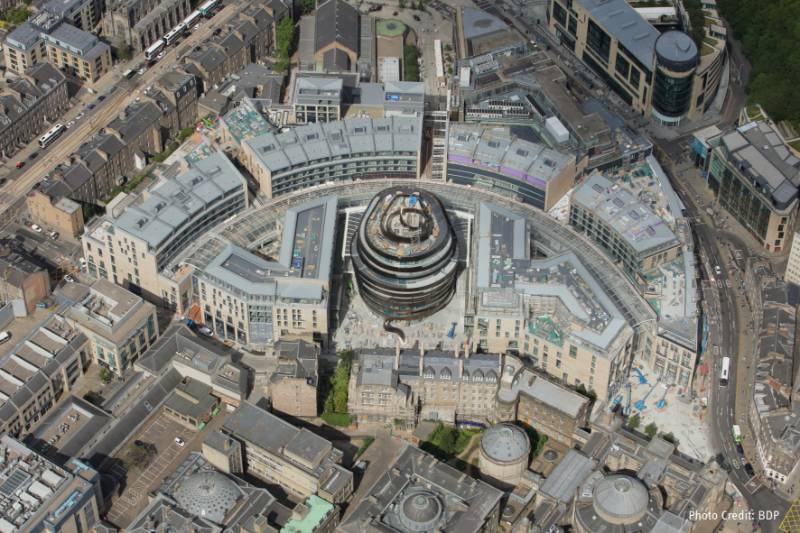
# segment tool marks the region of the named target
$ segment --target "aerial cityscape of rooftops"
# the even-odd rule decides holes
[[[798,62],[784,59],[781,73],[764,56],[795,57],[800,7],[792,0],[409,0],[6,0],[0,7],[0,452],[0,532],[473,533],[656,533],[767,532],[800,533],[800,351],[795,345],[800,294],[800,107],[788,96],[800,81]]]

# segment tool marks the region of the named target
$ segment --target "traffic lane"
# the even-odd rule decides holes
[[[732,404],[735,407],[736,373],[736,357],[731,357],[731,368],[728,387],[713,387],[711,397],[711,404],[716,416],[712,417],[712,442],[717,450],[721,451],[730,465],[736,467],[729,471],[730,478],[744,496],[751,507],[758,509],[759,502],[754,498],[746,486],[749,478],[745,481],[736,449],[732,441],[731,427],[734,421]],[[732,324],[738,323],[738,308],[731,304],[730,297],[721,290],[718,285],[714,284],[720,315],[719,325],[713,337],[719,340],[724,352],[731,354],[735,352],[735,345]],[[716,239],[711,233],[711,228],[705,225],[692,225],[701,257],[705,255],[706,262],[721,260],[721,256]],[[688,194],[682,183],[672,179],[673,185],[680,194],[689,213],[694,215],[698,212],[692,196]],[[705,268],[707,278],[717,280],[716,273],[711,265],[700,261]],[[721,269],[720,278],[727,279],[726,269]],[[718,361],[714,360],[715,376],[718,376]],[[710,274],[714,270],[714,277]]]
[[[90,116],[98,112],[101,107],[109,101],[108,97],[104,97],[103,101],[96,104],[78,102],[53,123],[67,124],[73,122],[69,129],[65,130],[58,138],[45,148],[41,148],[38,144],[38,135],[22,149],[12,156],[5,164],[9,166],[6,176],[8,180],[13,180],[26,172],[28,166],[35,162],[40,158],[45,157],[51,152],[69,135],[71,130],[83,120],[88,120]],[[23,162],[24,166],[20,168],[15,167],[19,162]],[[88,109],[88,105],[93,105],[93,109]],[[79,114],[82,118],[77,118]],[[35,153],[35,157],[30,157]]]
[[[177,48],[173,46],[160,62],[140,76],[137,84],[126,87],[121,86],[106,99],[106,105],[97,107],[78,122],[69,131],[70,135],[63,135],[47,149],[44,155],[40,155],[34,163],[25,167],[13,180],[9,180],[1,191],[8,194],[0,204],[0,210],[5,210],[28,192],[35,182],[48,172],[57,163],[64,161],[100,127],[104,127],[130,101],[126,98],[131,96],[133,88],[139,86],[144,87],[151,83],[154,77],[163,73],[176,58]],[[183,43],[197,43],[207,38],[213,28],[229,18],[235,11],[235,5],[228,5],[216,14],[213,20],[219,21],[214,25],[207,24],[184,40]],[[103,83],[119,83],[118,66],[113,71],[116,76]]]

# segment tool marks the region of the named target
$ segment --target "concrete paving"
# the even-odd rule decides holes
[[[638,413],[641,421],[639,427],[640,432],[650,423],[655,423],[660,433],[672,433],[679,442],[679,451],[705,462],[714,455],[713,448],[710,442],[709,429],[705,419],[706,414],[699,398],[692,400],[689,396],[677,394],[676,387],[667,388],[664,384],[656,383],[656,376],[645,371],[644,375],[648,381],[645,385],[639,383],[638,374],[633,374],[628,380],[631,390],[631,415]],[[644,407],[640,410],[634,406],[638,401],[644,401]],[[663,406],[659,406],[660,400],[664,400]]]
[[[404,347],[411,347],[418,343],[427,349],[439,346],[446,350],[454,350],[468,340],[464,333],[464,317],[466,309],[466,286],[468,273],[462,273],[458,279],[456,292],[446,308],[423,320],[411,322],[392,322],[392,326],[402,329],[406,336],[404,344],[396,335],[383,330],[383,319],[368,308],[357,292],[357,286],[354,282],[354,294],[346,314],[333,337],[337,349],[348,349],[352,347],[368,348],[379,347],[393,348],[399,343]],[[454,338],[449,338],[447,334],[455,322]]]

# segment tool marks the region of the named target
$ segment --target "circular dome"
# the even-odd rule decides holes
[[[514,462],[527,457],[530,451],[530,441],[525,431],[518,427],[510,424],[499,424],[492,427],[484,433],[481,439],[481,449],[486,456],[493,461],[501,463]]]
[[[641,481],[633,477],[625,475],[612,475],[604,478],[595,485],[594,494],[594,507],[598,514],[611,523],[626,524],[638,521],[646,512],[649,499],[648,491]]]
[[[657,55],[658,63],[673,71],[679,72],[683,72],[691,70],[695,67],[698,61],[698,49],[693,39],[687,34],[681,31],[675,30],[664,32],[656,41],[655,50]]]
[[[442,514],[442,506],[438,497],[433,493],[426,490],[416,490],[406,495],[401,504],[401,512],[400,517],[404,525],[411,531],[430,531],[434,529],[434,525],[438,522]]]
[[[218,523],[223,521],[227,513],[235,504],[241,495],[240,488],[230,479],[217,471],[209,471],[195,473],[182,482],[178,489],[173,494],[174,498],[183,509],[198,517],[203,517]]]

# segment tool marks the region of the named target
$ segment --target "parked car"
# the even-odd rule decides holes
[[[34,152],[29,155],[29,159],[32,160],[36,158],[39,155],[38,152]]]
[[[16,163],[15,167],[18,169],[20,169],[24,167],[26,163],[24,161],[20,161]]]
[[[39,225],[35,224],[31,224],[30,228],[37,233],[42,233],[43,231],[43,230]]]
[[[59,237],[59,233],[55,231],[50,231],[49,233],[48,231],[48,235],[51,239],[55,240]]]
[[[755,476],[755,472],[753,466],[749,463],[745,463],[744,465],[744,469],[748,476],[752,477]]]
[[[8,331],[3,331],[1,332],[0,333],[0,344],[4,343],[11,339],[11,333]]]
[[[181,447],[185,446],[185,441],[180,437],[175,437],[175,439],[174,440],[177,445]]]
[[[68,274],[63,277],[64,281],[70,283],[75,282],[75,279],[70,275]]]
[[[204,335],[209,337],[213,336],[213,332],[209,327],[205,326],[201,326],[197,331]]]

